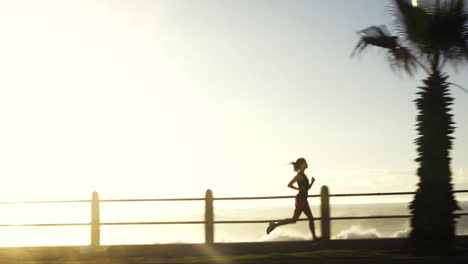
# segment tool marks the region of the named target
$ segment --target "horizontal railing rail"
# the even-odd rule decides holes
[[[203,201],[206,199],[204,198],[163,198],[159,199],[122,199],[104,200],[100,200],[100,202],[159,202],[178,201]]]
[[[168,198],[146,199],[109,199],[99,200],[99,202],[154,202],[177,201],[204,201],[205,198],[198,198]],[[329,197],[362,196],[380,196],[403,195],[413,195],[417,192],[387,192],[385,193],[359,193],[337,194],[329,194]],[[0,202],[0,205],[5,204],[36,204],[59,203],[89,203],[93,200],[65,200],[63,201],[20,201],[4,202]],[[245,200],[268,199],[282,199],[295,198],[295,196],[274,196],[236,197],[214,197],[213,200]],[[456,190],[451,193],[468,193],[468,190]],[[320,197],[320,195],[308,195],[309,198],[315,198]]]
[[[388,192],[386,193],[363,193],[343,194],[331,194],[328,196],[333,197],[346,197],[346,196],[350,197],[355,196],[382,196],[401,195],[413,195],[417,193],[415,192]],[[454,190],[456,191],[452,191],[452,193],[468,193],[468,190]]]
[[[30,201],[12,202],[0,202],[0,205],[17,204],[42,204],[61,203],[89,203],[93,201],[91,200],[68,200],[66,201]]]
[[[100,226],[154,225],[182,225],[201,224],[205,225],[205,242],[211,245],[214,241],[214,224],[256,224],[274,222],[279,221],[283,219],[270,220],[272,219],[248,220],[231,220],[215,221],[213,202],[218,201],[241,200],[259,200],[282,199],[288,199],[295,198],[295,196],[258,196],[254,197],[250,196],[246,197],[213,197],[211,190],[208,190],[204,198],[169,198],[147,199],[109,199],[99,200],[97,192],[94,192],[91,200],[44,201],[3,202],[0,202],[0,205],[31,204],[53,204],[76,203],[91,203],[91,222],[87,223],[54,223],[32,224],[0,224],[0,227],[44,227],[67,226],[91,226],[91,245],[96,246],[100,246]],[[190,201],[205,201],[205,219],[198,221],[173,221],[139,222],[101,222],[99,204],[104,203],[129,202],[187,202]],[[321,212],[321,217],[314,218],[315,221],[321,221],[322,238],[326,239],[330,239],[331,221],[336,220],[354,220],[377,219],[392,219],[411,218],[413,215],[381,215],[359,216],[343,216],[331,217],[329,198],[334,197],[384,196],[409,195],[417,194],[415,192],[396,192],[374,193],[348,193],[328,194],[328,186],[322,186],[321,194],[317,195],[309,195],[310,198],[321,198],[320,208]],[[468,216],[468,213],[455,213],[456,217]],[[451,193],[468,193],[468,190],[456,190]],[[308,218],[301,218],[296,221],[308,221]]]
[[[100,223],[101,227],[103,225],[160,225],[179,224],[203,224],[206,222],[202,221],[167,221],[165,222],[116,222],[104,223]]]
[[[92,223],[59,223],[57,224],[0,224],[0,227],[39,227],[56,226],[88,226]]]

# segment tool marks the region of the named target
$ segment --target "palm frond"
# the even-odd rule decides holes
[[[394,16],[394,23],[397,34],[404,37],[405,44],[418,51],[418,56],[422,56],[430,54],[438,54],[443,57],[442,61],[448,61],[454,64],[465,62],[468,58],[468,15],[464,0],[426,1],[422,1],[416,8],[407,0],[395,0],[391,10]]]
[[[391,35],[387,28],[383,25],[381,26],[372,26],[358,32],[361,36],[361,38],[357,44],[353,51],[352,56],[356,53],[360,53],[364,51],[369,45],[378,47],[383,48],[388,50],[388,58],[392,69],[401,69],[405,70],[408,74],[412,75],[417,67],[417,60],[412,54],[410,49],[401,45],[397,36]]]
[[[405,41],[409,41],[413,47],[417,48],[421,54],[427,53],[427,46],[429,45],[430,41],[428,34],[429,29],[432,18],[430,11],[426,6],[419,4],[417,6],[413,6],[410,0],[394,0],[394,4],[391,6],[390,10],[394,18],[393,24],[398,35],[402,37]]]
[[[445,1],[440,5],[439,9],[434,18],[429,32],[432,43],[433,49],[438,51],[452,63],[457,63],[462,62],[467,59],[466,55],[468,52],[467,38],[468,18],[468,14],[465,8],[465,0],[453,0],[451,1]]]
[[[458,88],[464,92],[468,94],[468,89],[467,89],[462,86],[455,83],[447,82],[447,84],[452,85]]]
[[[372,26],[358,32],[361,36],[361,38],[354,50],[354,52],[361,52],[369,45],[377,46],[378,47],[390,49],[397,46],[398,42],[398,37],[392,36],[384,24],[381,26]]]
[[[409,49],[405,47],[399,46],[394,49],[390,49],[388,52],[388,59],[392,68],[395,69],[402,69],[410,75],[414,73],[417,68],[417,62],[416,58],[412,55]]]

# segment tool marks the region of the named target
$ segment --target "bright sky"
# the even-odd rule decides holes
[[[373,50],[353,60],[350,55],[359,38],[355,31],[371,25],[390,24],[387,1],[361,0],[312,1],[250,0],[228,1],[213,0],[197,1],[188,0],[52,1],[14,1],[0,0],[0,150],[0,174],[2,178],[0,197],[1,201],[90,199],[92,191],[98,191],[102,199],[123,198],[202,197],[206,189],[211,188],[216,196],[294,195],[294,191],[285,187],[295,173],[287,163],[304,156],[310,165],[307,174],[317,179],[313,193],[318,193],[320,185],[328,185],[332,193],[414,191],[417,183],[414,144],[416,111],[413,101],[424,73],[411,78],[392,72],[386,61],[384,52]],[[454,145],[452,167],[455,189],[468,189],[468,94],[454,87],[451,94],[456,98],[453,112],[457,126]],[[466,66],[457,73],[448,69],[453,82],[468,88]]]

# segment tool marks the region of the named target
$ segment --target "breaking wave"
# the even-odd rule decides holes
[[[375,228],[364,228],[359,225],[352,225],[351,227],[338,233],[337,235],[333,236],[333,239],[365,239],[388,238],[404,238],[409,236],[409,226],[390,234],[385,234],[379,231]]]

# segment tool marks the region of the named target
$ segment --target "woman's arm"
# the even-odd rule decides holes
[[[310,189],[315,181],[315,178],[313,177],[311,177],[311,181],[309,186],[308,189]]]
[[[289,183],[287,186],[288,187],[298,191],[301,189],[292,185],[296,182],[297,182],[300,176],[298,175],[296,175]]]

